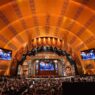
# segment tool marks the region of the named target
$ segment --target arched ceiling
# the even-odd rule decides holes
[[[95,47],[95,4],[95,0],[2,0],[0,3],[0,47],[11,49],[14,51],[16,51],[23,46],[28,42],[28,40],[32,39],[36,37],[43,36],[55,36],[59,38],[64,39],[65,43],[66,44],[64,45],[69,44],[74,50],[79,51],[84,49],[93,48]]]

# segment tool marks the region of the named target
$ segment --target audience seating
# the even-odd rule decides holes
[[[95,90],[95,76],[72,76],[70,77],[51,78],[14,78],[4,77],[0,77],[0,95],[71,95],[69,94],[74,95],[78,95],[76,94],[84,95],[88,94],[90,95],[94,95],[95,93],[94,88]]]

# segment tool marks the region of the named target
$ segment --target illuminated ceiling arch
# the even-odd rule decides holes
[[[41,36],[46,36],[44,35],[51,36],[56,36],[56,37],[64,39],[68,45],[69,44],[74,50],[78,50],[79,51],[85,49],[91,48],[95,48],[95,26],[95,1],[93,0],[2,0],[4,1],[0,2],[0,47],[11,49],[15,52],[20,48],[26,43],[30,40],[36,37]]]

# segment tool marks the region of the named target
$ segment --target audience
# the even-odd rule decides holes
[[[0,80],[0,95],[62,95],[62,83],[67,82],[95,82],[95,76],[75,76],[77,77],[71,76],[73,77],[69,77],[55,78],[31,78],[27,79],[23,78],[15,78],[1,77]]]

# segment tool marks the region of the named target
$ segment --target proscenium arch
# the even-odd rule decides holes
[[[16,24],[16,23],[18,24],[20,22],[21,23],[21,20],[23,20],[26,21],[27,19],[30,19],[34,17],[31,15],[31,16],[23,17],[18,19],[11,23],[10,23],[2,29],[0,30],[3,31],[6,30],[9,26],[13,26],[14,24]],[[94,33],[92,31],[90,31],[90,29],[87,27],[84,26],[84,24],[81,24],[81,23],[74,19],[73,18],[69,18],[69,17],[64,16],[64,18],[65,20],[70,20],[71,22],[74,22],[74,24],[76,24],[79,25],[81,27],[85,28],[87,30],[92,33],[91,34],[93,34],[94,35]],[[58,15],[50,15],[50,17],[54,18],[57,17],[57,18],[60,17]],[[46,15],[40,15],[39,17],[42,17],[43,18],[43,17],[46,17]],[[35,26],[35,27],[39,27],[39,26]],[[63,20],[63,21],[65,21]],[[31,21],[32,22],[32,21]],[[62,22],[63,23],[63,22]],[[41,25],[40,25],[41,26]],[[53,25],[54,26],[54,25]],[[55,27],[56,27],[56,26]]]
[[[22,19],[23,21],[24,19],[25,23],[28,18],[30,19],[34,17],[32,15],[30,16],[20,18],[15,21],[11,23],[10,23],[2,29],[0,30],[2,31],[6,30],[9,26],[13,26],[15,24],[20,22],[20,24]],[[85,28],[84,24],[82,24],[76,20],[75,19],[64,16],[64,19],[68,20],[68,18],[71,22],[74,21],[74,23],[84,28]],[[53,18],[54,16],[54,18],[57,17],[58,18],[60,16],[54,15],[53,16],[51,15],[49,16]],[[47,16],[45,15],[42,15],[38,16],[39,18],[42,17],[42,18]],[[90,29],[86,27],[86,29],[92,33],[93,35],[94,33],[93,32],[89,30]],[[33,22],[32,20],[31,22]],[[62,23],[63,23],[63,22],[62,21]],[[40,26],[41,26],[41,25],[40,24]],[[38,25],[38,27],[39,27],[39,26]]]
[[[31,0],[32,1],[34,1],[34,6],[31,4],[30,0],[17,0],[16,1],[12,0],[8,3],[2,4],[0,7],[0,40],[1,47],[9,49],[12,49],[14,53],[15,52],[14,56],[22,47],[25,48],[28,43],[28,41],[31,41],[31,39],[38,36],[38,34],[36,33],[41,33],[41,32],[45,33],[46,30],[47,32],[46,28],[44,30],[44,27],[47,27],[49,26],[49,33],[53,36],[57,36],[57,38],[61,38],[65,40],[65,46],[67,43],[67,46],[73,49],[73,52],[78,52],[84,49],[94,48],[95,47],[94,42],[95,44],[95,27],[94,29],[95,23],[95,7],[93,7],[91,0],[53,0],[55,1],[47,0],[43,1],[43,2],[39,0]],[[36,21],[35,18],[33,22],[33,19],[35,16],[37,18],[38,24],[35,24]],[[23,21],[26,23],[26,27],[22,27],[24,26],[22,22]],[[28,32],[29,32],[31,37],[28,40]],[[71,24],[73,23],[72,28],[71,26],[68,30],[68,27]],[[46,22],[46,21],[49,16],[49,18],[50,22]],[[50,6],[48,7],[44,7],[45,5],[48,6],[50,3]],[[39,29],[39,31],[37,32],[37,26]],[[57,27],[58,29],[59,30],[55,31]],[[49,36],[48,33],[45,35]],[[57,22],[59,22],[60,20],[61,24]],[[20,39],[20,38],[23,40],[22,42]],[[11,30],[14,28],[14,31]],[[10,18],[10,14],[12,14],[11,16]],[[16,31],[15,32],[15,33],[12,32]],[[26,5],[25,7],[23,6]],[[45,23],[50,23],[48,24]],[[1,1],[0,3],[1,5]],[[34,7],[34,11],[33,10]],[[67,25],[67,29],[66,27]],[[10,32],[10,36],[9,34]]]
[[[18,21],[19,23],[19,20]],[[38,25],[38,27],[39,27],[39,26]],[[91,33],[92,35],[92,32]]]
[[[94,14],[94,10],[91,9],[92,9],[86,6],[87,6],[78,2],[72,1],[70,3],[72,3],[72,2],[75,3],[75,6],[77,4],[77,7],[80,6],[80,5],[84,7],[84,9],[87,9],[91,14]],[[4,8],[4,9],[12,5],[12,3],[15,3],[15,1],[14,2],[10,2],[8,5],[5,6],[1,6],[1,8],[0,9],[3,9]],[[54,14],[56,17],[59,17],[60,15],[58,15],[56,14],[56,15]],[[37,14],[37,17],[41,17]],[[31,16],[33,17],[31,12]],[[20,3],[23,2],[22,0]],[[25,1],[24,1],[25,2]],[[21,10],[20,10],[21,11]],[[40,14],[41,15],[41,14]],[[65,15],[64,16],[65,16]],[[23,17],[24,18],[24,17]],[[26,17],[25,17],[26,18]],[[21,18],[22,19],[22,18]],[[17,20],[18,20],[18,19]],[[25,19],[24,19],[25,20]],[[77,20],[76,20],[77,21]],[[2,32],[2,31],[1,32]],[[92,32],[92,31],[91,31]]]
[[[60,31],[63,32],[63,36],[61,35],[62,36],[61,40],[63,38],[64,40],[64,32],[70,33],[69,34],[74,36],[75,37],[83,43],[85,44],[86,47],[86,45],[81,39],[81,38],[74,33],[66,29],[64,29],[60,28]],[[25,32],[27,31],[25,30],[21,32],[16,35],[22,35],[23,32]],[[33,29],[34,30],[35,28],[34,26],[33,28],[27,29],[28,31],[29,29],[29,31]],[[55,29],[55,26],[50,26],[50,28]],[[12,39],[6,44],[5,49],[7,45],[7,44],[11,42],[12,40]],[[40,29],[44,27],[45,26],[40,26],[41,28]],[[50,36],[50,33],[49,35],[45,34],[44,37],[45,35]],[[40,36],[35,36],[35,37],[39,37]],[[32,30],[31,32],[33,32]],[[57,35],[56,37],[58,37]],[[34,32],[35,32],[36,31],[34,31]],[[13,38],[14,40],[14,37]],[[34,38],[34,37],[33,37],[33,38]]]
[[[21,47],[27,42],[23,43],[20,47]],[[70,33],[74,36],[75,36],[71,31]],[[89,48],[86,46],[85,44],[85,48]],[[76,38],[79,40],[80,40],[80,38]],[[7,48],[7,45],[4,47]],[[63,30],[63,32],[64,32],[64,31]],[[69,32],[69,31],[68,30],[68,32]],[[22,31],[22,33],[23,33],[23,32]],[[76,35],[76,37],[77,37],[77,36]],[[64,37],[63,38],[64,40]],[[83,42],[82,41],[82,43],[83,43]],[[72,48],[72,45],[71,46]]]
[[[32,56],[32,57],[35,56],[37,54],[42,52],[52,52],[52,53],[55,53],[56,55],[60,56],[60,59],[62,56],[66,56],[66,59],[70,62],[71,65],[74,65],[75,63],[71,63],[70,60],[72,60],[74,62],[74,60],[73,59],[69,59],[67,58],[68,53],[66,51],[61,50],[62,52],[60,52],[61,54],[57,53],[56,51],[49,50],[49,51],[47,50],[47,51],[43,50],[36,53],[35,54],[30,54],[30,55],[28,54],[28,52],[26,52],[24,55],[22,55],[21,59],[18,62],[15,68],[16,70],[15,70],[15,75],[17,75],[17,72],[18,72],[18,67],[19,65],[23,65],[24,62],[25,62],[27,56]],[[58,52],[59,50],[57,47],[52,47],[52,49],[54,48],[56,48]],[[33,51],[33,49],[31,49],[31,53]],[[36,47],[36,49],[40,46]],[[46,45],[45,47],[47,47]],[[62,52],[64,52],[62,53]],[[23,58],[23,57],[25,57]],[[11,67],[12,68],[12,66]],[[44,46],[43,46],[44,47]],[[49,47],[49,46],[48,46]],[[11,70],[11,69],[10,70]]]

